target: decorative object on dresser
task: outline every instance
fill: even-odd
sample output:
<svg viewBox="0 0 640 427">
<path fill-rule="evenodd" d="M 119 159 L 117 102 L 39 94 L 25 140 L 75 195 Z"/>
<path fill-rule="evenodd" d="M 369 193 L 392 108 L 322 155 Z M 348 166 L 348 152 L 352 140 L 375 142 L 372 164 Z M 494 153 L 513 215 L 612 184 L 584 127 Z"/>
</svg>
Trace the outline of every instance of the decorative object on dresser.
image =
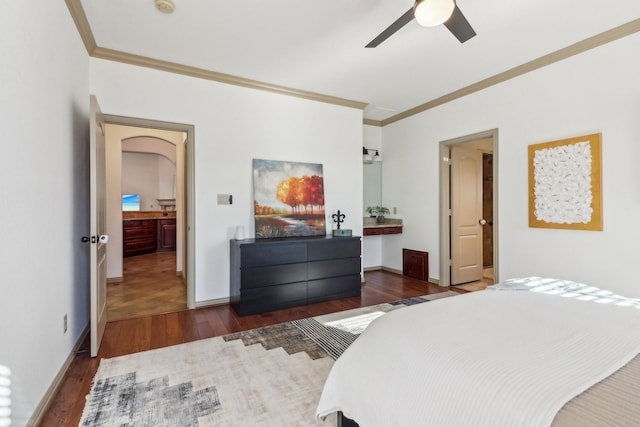
<svg viewBox="0 0 640 427">
<path fill-rule="evenodd" d="M 337 238 L 325 237 L 307 238 L 230 240 L 231 263 L 230 280 L 230 298 L 232 306 L 240 316 L 305 304 L 360 295 L 361 277 L 361 237 L 354 236 Z"/>
<path fill-rule="evenodd" d="M 342 213 L 339 209 L 336 213 L 332 214 L 333 221 L 337 224 L 335 229 L 332 230 L 332 237 L 352 237 L 352 229 L 341 229 L 341 223 L 344 222 L 346 215 Z"/>
<path fill-rule="evenodd" d="M 255 239 L 306 236 L 324 236 L 326 232 L 324 198 L 323 166 L 319 164 L 253 159 L 254 205 Z"/>
</svg>

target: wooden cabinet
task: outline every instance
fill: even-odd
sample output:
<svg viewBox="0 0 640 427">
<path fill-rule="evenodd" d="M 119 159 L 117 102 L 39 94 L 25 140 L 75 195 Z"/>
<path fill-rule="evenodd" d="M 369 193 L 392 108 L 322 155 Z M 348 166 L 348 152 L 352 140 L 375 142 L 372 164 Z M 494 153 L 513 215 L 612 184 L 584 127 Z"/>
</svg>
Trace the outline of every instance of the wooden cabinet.
<svg viewBox="0 0 640 427">
<path fill-rule="evenodd" d="M 429 280 L 429 271 L 428 254 L 427 252 L 412 250 L 404 248 L 403 251 L 403 275 L 420 280 L 427 281 Z"/>
<path fill-rule="evenodd" d="M 403 226 L 386 226 L 382 227 L 363 227 L 363 233 L 365 236 L 374 235 L 398 234 L 401 234 L 403 230 Z"/>
<path fill-rule="evenodd" d="M 176 218 L 168 218 L 166 219 L 135 219 L 123 221 L 123 256 L 125 257 L 161 251 L 172 251 L 176 249 Z"/>
<path fill-rule="evenodd" d="M 157 225 L 155 219 L 142 219 L 140 220 L 127 220 L 123 221 L 123 257 L 155 252 L 157 244 Z"/>
<path fill-rule="evenodd" d="M 231 262 L 230 269 L 230 298 L 232 306 L 240 316 L 327 300 L 360 295 L 361 245 L 361 237 L 261 239 L 230 240 Z"/>
<path fill-rule="evenodd" d="M 176 250 L 176 218 L 172 218 L 168 219 L 157 219 L 157 244 L 156 251 L 172 251 Z"/>
</svg>

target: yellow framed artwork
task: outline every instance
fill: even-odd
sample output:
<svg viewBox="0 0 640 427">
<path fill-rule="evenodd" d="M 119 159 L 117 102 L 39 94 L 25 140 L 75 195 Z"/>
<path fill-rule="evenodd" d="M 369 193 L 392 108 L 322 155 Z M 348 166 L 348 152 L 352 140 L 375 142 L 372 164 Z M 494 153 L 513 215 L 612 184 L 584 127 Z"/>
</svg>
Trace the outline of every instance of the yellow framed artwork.
<svg viewBox="0 0 640 427">
<path fill-rule="evenodd" d="M 602 212 L 601 133 L 587 135 L 528 146 L 529 168 L 529 227 L 601 231 L 603 227 Z"/>
</svg>

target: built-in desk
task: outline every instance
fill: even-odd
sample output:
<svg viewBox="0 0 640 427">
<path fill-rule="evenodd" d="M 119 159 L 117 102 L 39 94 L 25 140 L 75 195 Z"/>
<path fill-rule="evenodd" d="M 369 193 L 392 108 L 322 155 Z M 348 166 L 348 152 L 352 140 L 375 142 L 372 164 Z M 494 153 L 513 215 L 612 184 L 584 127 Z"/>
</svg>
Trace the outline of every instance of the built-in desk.
<svg viewBox="0 0 640 427">
<path fill-rule="evenodd" d="M 385 221 L 381 223 L 378 223 L 375 218 L 364 218 L 363 223 L 363 235 L 366 236 L 376 235 L 399 234 L 403 233 L 403 225 L 401 219 L 385 219 Z"/>
</svg>

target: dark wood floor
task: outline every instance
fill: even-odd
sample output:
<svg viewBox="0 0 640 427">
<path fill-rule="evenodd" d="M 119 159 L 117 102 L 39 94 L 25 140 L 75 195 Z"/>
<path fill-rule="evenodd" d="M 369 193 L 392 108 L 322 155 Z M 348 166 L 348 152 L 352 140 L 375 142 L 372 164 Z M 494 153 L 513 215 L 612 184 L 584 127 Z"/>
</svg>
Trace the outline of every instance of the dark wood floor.
<svg viewBox="0 0 640 427">
<path fill-rule="evenodd" d="M 104 336 L 98 357 L 92 359 L 88 355 L 88 339 L 83 343 L 81 350 L 72 363 L 58 391 L 39 425 L 43 427 L 60 426 L 77 426 L 81 417 L 87 395 L 101 359 L 113 357 L 218 336 L 234 332 L 365 306 L 449 290 L 436 285 L 410 279 L 391 273 L 380 271 L 366 272 L 361 296 L 303 306 L 243 317 L 239 317 L 228 305 L 223 305 L 156 315 L 152 315 L 111 322 L 107 324 Z"/>
</svg>

